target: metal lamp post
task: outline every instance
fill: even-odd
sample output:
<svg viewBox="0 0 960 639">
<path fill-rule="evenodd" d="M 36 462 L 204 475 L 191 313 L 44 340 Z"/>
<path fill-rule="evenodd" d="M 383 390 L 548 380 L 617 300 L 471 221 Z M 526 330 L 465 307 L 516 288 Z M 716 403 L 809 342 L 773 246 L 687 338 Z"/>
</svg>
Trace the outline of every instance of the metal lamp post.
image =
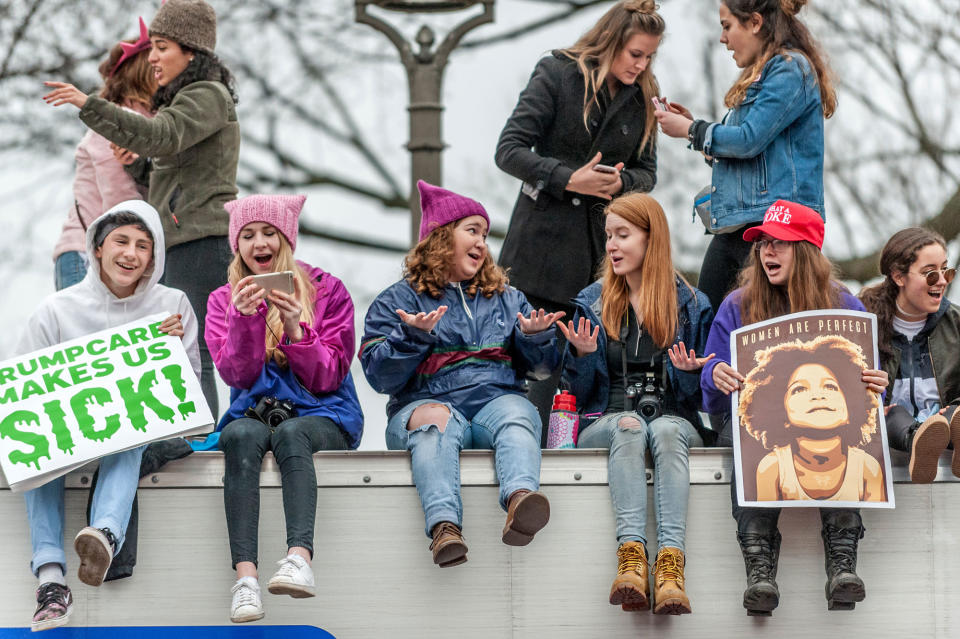
<svg viewBox="0 0 960 639">
<path fill-rule="evenodd" d="M 410 137 L 407 147 L 411 154 L 410 207 L 411 215 L 411 242 L 417 243 L 420 223 L 420 210 L 415 180 L 422 179 L 438 186 L 442 181 L 442 152 L 445 147 L 442 137 L 442 116 L 443 106 L 441 96 L 443 74 L 449 55 L 466 33 L 476 27 L 493 21 L 493 0 L 355 0 L 356 22 L 371 26 L 386 35 L 397 49 L 407 73 L 409 89 L 409 121 Z M 370 5 L 383 9 L 408 13 L 431 13 L 457 11 L 483 4 L 483 12 L 457 25 L 434 49 L 436 37 L 432 29 L 424 24 L 415 36 L 416 49 L 395 27 L 367 11 Z"/>
</svg>

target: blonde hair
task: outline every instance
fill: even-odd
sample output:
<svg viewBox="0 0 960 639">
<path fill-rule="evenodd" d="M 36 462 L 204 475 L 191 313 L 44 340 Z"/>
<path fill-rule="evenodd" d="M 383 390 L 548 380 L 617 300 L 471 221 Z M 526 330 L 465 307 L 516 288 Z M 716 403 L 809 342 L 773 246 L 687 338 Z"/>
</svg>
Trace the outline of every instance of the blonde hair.
<svg viewBox="0 0 960 639">
<path fill-rule="evenodd" d="M 764 42 L 761 53 L 753 64 L 743 70 L 737 80 L 725 96 L 725 105 L 729 108 L 734 108 L 742 102 L 750 85 L 755 81 L 768 61 L 774 56 L 783 54 L 788 58 L 791 50 L 800 52 L 809 60 L 815 72 L 820 91 L 822 112 L 825 118 L 830 118 L 836 109 L 837 101 L 831 70 L 820 45 L 816 41 L 808 29 L 796 16 L 808 0 L 721 0 L 740 25 L 745 25 L 754 13 L 759 13 L 764 21 L 757 36 Z"/>
<path fill-rule="evenodd" d="M 302 307 L 300 321 L 311 326 L 314 320 L 314 307 L 316 299 L 316 291 L 312 278 L 295 260 L 290 246 L 283 234 L 277 231 L 277 236 L 280 240 L 280 249 L 275 257 L 272 272 L 292 271 L 299 285 L 298 301 Z M 284 332 L 282 318 L 276 306 L 270 305 L 265 318 L 268 329 L 265 338 L 266 353 L 265 364 L 272 360 L 282 367 L 287 367 L 287 357 L 278 347 L 278 339 Z M 228 268 L 228 281 L 233 289 L 242 278 L 253 274 L 242 258 L 238 251 Z"/>
<path fill-rule="evenodd" d="M 453 230 L 464 220 L 458 220 L 434 229 L 429 235 L 410 250 L 404 259 L 403 276 L 418 294 L 426 293 L 435 299 L 441 297 L 443 289 L 449 282 L 449 271 L 454 252 L 453 241 Z M 479 292 L 489 299 L 494 294 L 503 292 L 509 282 L 506 272 L 496 264 L 487 249 L 480 268 L 464 289 L 465 294 L 473 296 Z"/>
<path fill-rule="evenodd" d="M 658 12 L 655 0 L 621 0 L 604 14 L 592 28 L 580 37 L 572 47 L 559 51 L 576 62 L 584 78 L 584 106 L 583 117 L 584 125 L 588 130 L 589 113 L 594 104 L 599 105 L 598 95 L 606 80 L 615 59 L 632 36 L 638 33 L 661 37 L 665 30 L 665 22 Z M 641 89 L 645 111 L 644 133 L 641 142 L 641 148 L 654 141 L 656 136 L 656 121 L 653 110 L 650 106 L 652 98 L 659 95 L 659 86 L 650 63 L 635 81 Z"/>
<path fill-rule="evenodd" d="M 678 303 L 675 280 L 679 275 L 673 268 L 669 227 L 662 207 L 652 196 L 642 193 L 629 193 L 613 200 L 605 209 L 605 215 L 615 214 L 647 233 L 646 251 L 641 268 L 642 287 L 639 305 L 640 316 L 638 320 L 656 344 L 662 348 L 672 344 L 678 331 Z M 602 305 L 601 320 L 608 338 L 619 342 L 621 326 L 629 307 L 629 290 L 625 276 L 614 273 L 610 258 L 605 256 L 602 266 Z"/>
</svg>

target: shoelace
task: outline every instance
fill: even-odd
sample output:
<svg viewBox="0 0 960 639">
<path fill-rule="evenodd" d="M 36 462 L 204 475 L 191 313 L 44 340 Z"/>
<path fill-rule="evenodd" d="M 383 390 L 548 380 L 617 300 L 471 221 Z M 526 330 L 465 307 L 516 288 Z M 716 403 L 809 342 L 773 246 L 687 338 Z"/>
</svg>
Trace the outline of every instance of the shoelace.
<svg viewBox="0 0 960 639">
<path fill-rule="evenodd" d="M 48 583 L 41 586 L 37 595 L 38 609 L 42 609 L 51 604 L 56 604 L 66 609 L 67 595 L 68 590 L 66 586 L 54 583 Z"/>
<path fill-rule="evenodd" d="M 285 557 L 277 562 L 279 568 L 276 574 L 291 578 L 297 575 L 300 570 L 300 566 L 294 560 L 289 557 Z"/>
<path fill-rule="evenodd" d="M 824 534 L 829 541 L 827 545 L 829 558 L 836 568 L 843 572 L 855 572 L 855 565 L 857 550 L 857 541 L 862 535 L 862 531 L 855 529 L 842 529 L 827 524 L 824 528 Z"/>
<path fill-rule="evenodd" d="M 234 597 L 234 607 L 249 606 L 257 606 L 258 592 L 244 581 L 239 581 L 234 586 L 232 590 Z"/>
<path fill-rule="evenodd" d="M 667 550 L 662 550 L 658 555 L 656 562 L 655 573 L 660 584 L 667 580 L 675 581 L 682 589 L 684 580 L 683 573 L 683 556 L 678 553 Z"/>
<path fill-rule="evenodd" d="M 644 550 L 641 546 L 623 546 L 619 548 L 617 553 L 619 562 L 618 569 L 618 574 L 623 574 L 629 571 L 634 571 L 642 574 L 645 570 L 646 566 L 646 558 Z"/>
</svg>

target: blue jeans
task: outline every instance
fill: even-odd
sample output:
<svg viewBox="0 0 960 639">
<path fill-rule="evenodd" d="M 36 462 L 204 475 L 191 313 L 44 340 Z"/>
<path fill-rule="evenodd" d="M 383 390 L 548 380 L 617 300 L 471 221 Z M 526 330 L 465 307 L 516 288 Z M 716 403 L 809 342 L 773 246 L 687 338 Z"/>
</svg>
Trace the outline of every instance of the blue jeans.
<svg viewBox="0 0 960 639">
<path fill-rule="evenodd" d="M 117 540 L 116 553 L 122 547 L 138 483 L 141 457 L 146 445 L 107 456 L 100 460 L 99 479 L 95 489 L 91 506 L 90 525 L 96 528 L 109 528 Z M 59 564 L 66 574 L 66 558 L 63 545 L 64 521 L 64 491 L 65 477 L 61 476 L 39 487 L 24 493 L 31 536 L 32 550 L 31 569 L 36 577 L 40 566 L 51 563 Z"/>
<path fill-rule="evenodd" d="M 646 542 L 647 490 L 645 468 L 645 453 L 649 447 L 654 465 L 653 483 L 654 493 L 654 506 L 657 519 L 657 538 L 659 547 L 674 547 L 684 550 L 684 545 L 689 487 L 689 472 L 688 453 L 690 447 L 702 446 L 702 440 L 691 423 L 677 416 L 662 416 L 648 423 L 637 413 L 632 411 L 604 415 L 586 428 L 578 438 L 578 448 L 609 448 L 608 479 L 616 521 L 618 543 L 629 541 Z M 635 420 L 641 426 L 630 428 L 621 423 L 626 419 Z"/>
<path fill-rule="evenodd" d="M 449 404 L 428 399 L 411 402 L 389 419 L 385 437 L 389 450 L 410 450 L 413 476 L 424 509 L 427 537 L 436 524 L 447 521 L 462 527 L 462 501 L 460 491 L 459 453 L 463 448 L 491 449 L 495 451 L 495 469 L 500 486 L 499 501 L 505 511 L 509 496 L 518 489 L 538 490 L 541 458 L 540 443 L 541 426 L 539 414 L 531 402 L 521 395 L 505 394 L 489 402 L 470 420 Z M 426 424 L 413 431 L 407 431 L 407 424 L 415 408 L 425 404 L 441 404 L 450 411 L 445 430 L 441 432 L 438 424 Z"/>
<path fill-rule="evenodd" d="M 84 278 L 88 267 L 88 259 L 86 253 L 78 251 L 67 251 L 58 255 L 55 261 L 55 286 L 58 291 L 78 283 Z"/>
</svg>

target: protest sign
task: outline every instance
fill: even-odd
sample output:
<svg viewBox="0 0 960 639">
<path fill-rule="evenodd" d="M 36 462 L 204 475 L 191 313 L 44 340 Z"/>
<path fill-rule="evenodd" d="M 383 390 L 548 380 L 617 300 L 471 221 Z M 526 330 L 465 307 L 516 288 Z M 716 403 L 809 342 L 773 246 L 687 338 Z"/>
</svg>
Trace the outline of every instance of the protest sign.
<svg viewBox="0 0 960 639">
<path fill-rule="evenodd" d="M 876 318 L 873 314 L 841 310 L 799 312 L 742 327 L 731 333 L 731 365 L 746 378 L 740 390 L 732 395 L 733 434 L 738 503 L 743 506 L 794 507 L 894 507 L 888 447 L 880 395 L 869 390 L 861 378 L 862 369 L 878 369 Z"/>
<path fill-rule="evenodd" d="M 209 430 L 213 419 L 180 338 L 168 336 L 157 329 L 169 313 L 158 313 L 127 324 L 65 342 L 0 363 L 0 466 L 13 491 L 34 488 L 95 459 L 155 441 Z"/>
</svg>

